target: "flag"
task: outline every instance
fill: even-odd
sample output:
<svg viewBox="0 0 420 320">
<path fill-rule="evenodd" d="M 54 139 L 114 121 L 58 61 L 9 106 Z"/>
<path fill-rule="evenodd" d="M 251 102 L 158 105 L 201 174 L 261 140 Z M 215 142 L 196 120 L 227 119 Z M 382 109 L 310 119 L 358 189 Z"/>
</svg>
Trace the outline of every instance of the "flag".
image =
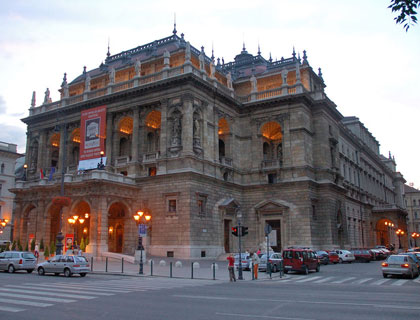
<svg viewBox="0 0 420 320">
<path fill-rule="evenodd" d="M 49 176 L 48 181 L 51 181 L 53 177 L 53 175 L 55 172 L 55 167 L 51 167 L 50 173 Z"/>
<path fill-rule="evenodd" d="M 44 179 L 44 174 L 42 169 L 40 169 L 40 179 Z"/>
</svg>

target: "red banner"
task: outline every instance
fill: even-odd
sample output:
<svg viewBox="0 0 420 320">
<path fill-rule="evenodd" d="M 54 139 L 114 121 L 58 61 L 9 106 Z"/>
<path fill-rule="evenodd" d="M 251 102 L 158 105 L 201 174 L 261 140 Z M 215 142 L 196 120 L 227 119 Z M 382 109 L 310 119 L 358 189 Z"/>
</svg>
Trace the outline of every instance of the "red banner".
<svg viewBox="0 0 420 320">
<path fill-rule="evenodd" d="M 81 126 L 80 131 L 81 135 L 80 152 L 80 160 L 87 160 L 91 159 L 100 158 L 100 152 L 105 150 L 104 139 L 105 141 L 106 123 L 106 106 L 102 106 L 82 111 L 81 116 Z"/>
<path fill-rule="evenodd" d="M 63 253 L 64 255 L 67 251 L 67 250 L 71 249 L 74 241 L 74 234 L 66 234 L 65 238 L 64 249 Z"/>
</svg>

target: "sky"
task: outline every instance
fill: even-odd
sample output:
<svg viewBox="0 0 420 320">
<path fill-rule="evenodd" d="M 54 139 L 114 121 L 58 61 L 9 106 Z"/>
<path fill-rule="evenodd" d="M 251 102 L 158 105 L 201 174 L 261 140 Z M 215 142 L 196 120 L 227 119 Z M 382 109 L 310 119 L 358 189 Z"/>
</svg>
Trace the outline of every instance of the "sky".
<svg viewBox="0 0 420 320">
<path fill-rule="evenodd" d="M 175 13 L 178 35 L 185 33 L 185 39 L 197 48 L 204 46 L 209 57 L 213 46 L 215 55 L 229 62 L 240 52 L 244 42 L 248 52 L 257 55 L 258 43 L 266 60 L 271 52 L 273 59 L 290 58 L 294 47 L 301 54 L 306 49 L 309 63 L 316 72 L 321 67 L 328 97 L 334 102 L 343 116 L 357 116 L 379 142 L 381 153 L 387 156 L 390 150 L 397 163 L 397 168 L 414 187 L 420 188 L 420 148 L 416 142 L 419 136 L 420 110 L 419 94 L 420 90 L 420 24 L 411 28 L 407 32 L 393 21 L 394 15 L 388 7 L 390 0 L 274 0 L 239 0 L 203 2 L 199 1 L 89 0 L 0 0 L 0 141 L 18 144 L 18 152 L 25 152 L 26 128 L 21 119 L 27 116 L 33 91 L 37 91 L 37 106 L 42 103 L 46 88 L 50 89 L 53 102 L 58 100 L 63 74 L 67 73 L 69 82 L 82 73 L 84 65 L 89 70 L 96 68 L 105 60 L 109 40 L 111 55 L 172 35 Z"/>
</svg>

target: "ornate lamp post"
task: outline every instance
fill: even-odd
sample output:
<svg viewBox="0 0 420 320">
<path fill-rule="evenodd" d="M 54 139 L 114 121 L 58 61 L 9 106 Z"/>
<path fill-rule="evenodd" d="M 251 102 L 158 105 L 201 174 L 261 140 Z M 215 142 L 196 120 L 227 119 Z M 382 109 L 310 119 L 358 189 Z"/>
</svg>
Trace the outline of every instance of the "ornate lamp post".
<svg viewBox="0 0 420 320">
<path fill-rule="evenodd" d="M 146 214 L 142 211 L 138 211 L 133 217 L 138 227 L 138 245 L 137 250 L 140 250 L 139 274 L 144 274 L 143 269 L 143 252 L 144 248 L 142 238 L 142 234 L 146 233 L 147 231 L 147 226 L 151 220 L 151 215 L 146 213 Z M 140 230 L 143 229 L 144 227 L 144 230 Z"/>
<path fill-rule="evenodd" d="M 100 170 L 104 170 L 105 168 L 105 164 L 103 162 L 104 151 L 100 151 L 100 157 L 101 155 L 100 163 L 98 163 L 97 168 Z"/>
<path fill-rule="evenodd" d="M 73 246 L 75 246 L 76 241 L 77 231 L 76 223 L 83 224 L 85 220 L 85 218 L 80 217 L 76 215 L 75 215 L 70 218 L 69 217 L 68 222 L 73 226 L 74 236 Z"/>
<path fill-rule="evenodd" d="M 411 235 L 411 236 L 414 240 L 414 246 L 417 247 L 417 238 L 419 238 L 420 236 L 420 234 L 415 232 L 414 231 Z"/>
<path fill-rule="evenodd" d="M 8 219 L 0 219 L 0 233 L 3 233 L 3 230 L 6 226 L 9 221 Z"/>
<path fill-rule="evenodd" d="M 24 168 L 23 179 L 25 182 L 27 179 L 27 171 L 28 165 L 25 163 L 23 167 Z"/>
<path fill-rule="evenodd" d="M 397 232 L 396 233 L 398 237 L 399 241 L 399 249 L 402 249 L 401 240 L 401 236 L 405 234 L 405 232 L 403 230 L 399 229 L 395 231 Z"/>
</svg>

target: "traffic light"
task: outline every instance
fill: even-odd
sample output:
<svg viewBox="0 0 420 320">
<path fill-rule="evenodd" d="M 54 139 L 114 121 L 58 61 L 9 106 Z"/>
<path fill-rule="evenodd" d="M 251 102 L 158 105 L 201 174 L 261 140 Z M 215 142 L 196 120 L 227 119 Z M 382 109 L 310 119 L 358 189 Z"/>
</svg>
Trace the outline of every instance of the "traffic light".
<svg viewBox="0 0 420 320">
<path fill-rule="evenodd" d="M 244 236 L 248 234 L 248 227 L 242 226 L 241 229 L 241 236 Z"/>
<path fill-rule="evenodd" d="M 237 236 L 238 236 L 238 226 L 234 226 L 236 227 L 232 227 L 232 235 Z"/>
</svg>

